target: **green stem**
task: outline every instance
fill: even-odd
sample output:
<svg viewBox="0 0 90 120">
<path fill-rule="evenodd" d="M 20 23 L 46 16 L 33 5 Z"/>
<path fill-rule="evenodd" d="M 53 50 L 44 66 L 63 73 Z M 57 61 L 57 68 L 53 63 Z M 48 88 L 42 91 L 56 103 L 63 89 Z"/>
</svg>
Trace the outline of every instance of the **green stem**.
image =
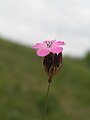
<svg viewBox="0 0 90 120">
<path fill-rule="evenodd" d="M 44 107 L 43 120 L 45 120 L 45 118 L 47 107 L 49 94 L 51 82 L 51 78 L 49 78 L 48 81 L 49 84 L 48 85 L 47 91 L 45 104 Z"/>
</svg>

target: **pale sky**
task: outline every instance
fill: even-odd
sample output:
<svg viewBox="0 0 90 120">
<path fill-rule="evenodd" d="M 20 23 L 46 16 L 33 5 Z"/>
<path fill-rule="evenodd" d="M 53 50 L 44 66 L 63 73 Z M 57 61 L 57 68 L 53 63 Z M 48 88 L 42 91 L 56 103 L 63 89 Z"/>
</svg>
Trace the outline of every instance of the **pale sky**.
<svg viewBox="0 0 90 120">
<path fill-rule="evenodd" d="M 90 0 L 43 0 L 0 0 L 0 35 L 11 39 L 12 41 L 20 43 L 26 45 L 31 45 L 37 42 L 41 42 L 44 40 L 50 39 L 64 40 L 66 44 L 64 47 L 64 54 L 67 54 L 75 56 L 83 56 L 87 50 L 90 50 L 90 4 Z"/>
</svg>

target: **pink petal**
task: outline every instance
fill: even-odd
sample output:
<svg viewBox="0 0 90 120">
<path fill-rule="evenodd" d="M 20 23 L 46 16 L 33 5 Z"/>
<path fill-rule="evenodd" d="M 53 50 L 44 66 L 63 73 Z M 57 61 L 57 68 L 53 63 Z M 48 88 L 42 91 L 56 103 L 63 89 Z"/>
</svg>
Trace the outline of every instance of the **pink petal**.
<svg viewBox="0 0 90 120">
<path fill-rule="evenodd" d="M 56 41 L 52 44 L 55 45 L 65 45 L 64 40 L 63 42 L 61 41 Z"/>
<path fill-rule="evenodd" d="M 36 45 L 33 45 L 32 48 L 36 48 L 34 49 L 41 48 L 43 45 L 43 43 L 36 43 Z"/>
<path fill-rule="evenodd" d="M 61 47 L 51 47 L 50 50 L 52 53 L 57 53 L 58 54 L 63 51 L 63 48 Z"/>
<path fill-rule="evenodd" d="M 50 52 L 48 48 L 42 48 L 38 50 L 36 51 L 38 52 L 36 52 L 38 56 L 44 57 L 45 56 L 49 54 Z"/>
</svg>

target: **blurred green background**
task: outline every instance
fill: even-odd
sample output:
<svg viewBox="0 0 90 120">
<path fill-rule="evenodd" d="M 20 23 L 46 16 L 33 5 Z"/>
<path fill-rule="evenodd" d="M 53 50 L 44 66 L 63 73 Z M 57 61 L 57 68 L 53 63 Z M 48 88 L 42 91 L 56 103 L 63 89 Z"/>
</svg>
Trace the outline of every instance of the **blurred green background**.
<svg viewBox="0 0 90 120">
<path fill-rule="evenodd" d="M 36 56 L 35 51 L 28 47 L 21 46 L 13 43 L 7 42 L 6 43 L 5 39 L 0 38 L 0 120 L 42 120 L 43 109 L 46 93 L 47 86 L 48 84 L 47 79 L 47 75 L 43 69 L 42 64 L 42 58 Z M 49 98 L 47 111 L 47 115 L 46 119 L 49 120 L 90 120 L 90 52 L 89 52 L 82 58 L 72 58 L 67 56 L 63 56 L 63 66 L 62 68 L 54 78 L 51 86 Z"/>
</svg>

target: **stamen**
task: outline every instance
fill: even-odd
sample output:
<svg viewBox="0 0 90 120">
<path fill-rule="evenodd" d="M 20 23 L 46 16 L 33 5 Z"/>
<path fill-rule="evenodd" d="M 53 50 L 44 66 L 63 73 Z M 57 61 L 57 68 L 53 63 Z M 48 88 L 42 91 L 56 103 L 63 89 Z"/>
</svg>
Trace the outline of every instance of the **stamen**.
<svg viewBox="0 0 90 120">
<path fill-rule="evenodd" d="M 53 43 L 49 41 L 46 41 L 46 44 L 49 49 Z"/>
</svg>

